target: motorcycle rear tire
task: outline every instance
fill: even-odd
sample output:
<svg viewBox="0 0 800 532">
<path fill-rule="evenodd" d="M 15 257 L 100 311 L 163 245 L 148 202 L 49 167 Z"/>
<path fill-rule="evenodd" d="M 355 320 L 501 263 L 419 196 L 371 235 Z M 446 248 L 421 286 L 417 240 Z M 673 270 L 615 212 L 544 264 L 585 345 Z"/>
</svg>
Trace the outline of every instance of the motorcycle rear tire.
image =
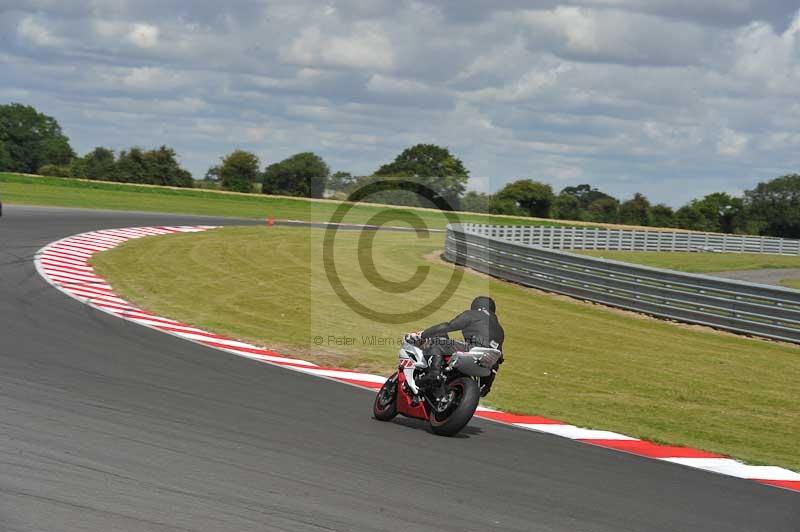
<svg viewBox="0 0 800 532">
<path fill-rule="evenodd" d="M 373 406 L 373 415 L 375 419 L 382 421 L 389 421 L 398 415 L 397 404 L 397 388 L 398 382 L 395 374 L 388 379 L 381 388 L 376 395 Z M 382 397 L 387 391 L 387 386 L 394 386 L 394 396 L 391 402 L 385 405 L 381 404 Z"/>
<path fill-rule="evenodd" d="M 461 398 L 459 403 L 452 412 L 448 413 L 447 417 L 443 418 L 438 418 L 435 412 L 432 412 L 429 421 L 432 430 L 435 434 L 443 436 L 452 436 L 456 434 L 465 427 L 473 416 L 480 399 L 480 392 L 479 387 L 476 381 L 468 377 L 460 377 L 448 383 L 448 388 L 460 388 L 461 394 Z"/>
</svg>

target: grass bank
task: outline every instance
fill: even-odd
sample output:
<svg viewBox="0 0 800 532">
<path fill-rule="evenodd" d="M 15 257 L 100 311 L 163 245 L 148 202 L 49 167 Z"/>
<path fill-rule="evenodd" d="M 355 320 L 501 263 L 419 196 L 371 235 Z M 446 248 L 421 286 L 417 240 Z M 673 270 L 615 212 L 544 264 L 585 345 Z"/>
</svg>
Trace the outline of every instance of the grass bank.
<svg viewBox="0 0 800 532">
<path fill-rule="evenodd" d="M 396 365 L 396 347 L 390 343 L 402 333 L 451 318 L 479 294 L 489 294 L 497 300 L 501 319 L 507 331 L 507 361 L 488 404 L 509 411 L 549 416 L 574 424 L 612 430 L 661 442 L 686 445 L 727 454 L 755 463 L 775 464 L 800 470 L 800 457 L 796 451 L 800 413 L 797 407 L 796 381 L 800 370 L 800 350 L 792 346 L 696 330 L 608 310 L 466 273 L 447 305 L 427 317 L 391 325 L 356 313 L 337 296 L 325 276 L 335 264 L 343 287 L 357 299 L 380 313 L 417 309 L 440 293 L 454 271 L 452 266 L 424 259 L 444 244 L 441 233 L 424 240 L 411 234 L 378 233 L 372 242 L 359 242 L 360 233 L 338 234 L 334 259 L 324 262 L 320 252 L 322 231 L 296 228 L 254 228 L 229 228 L 200 233 L 136 240 L 96 257 L 95 266 L 127 299 L 161 314 L 244 340 L 298 354 L 321 363 L 388 374 Z M 419 268 L 430 268 L 423 282 L 410 293 L 389 294 L 371 283 L 408 282 Z M 363 274 L 357 258 L 359 249 L 370 254 L 376 267 L 369 275 Z"/>
<path fill-rule="evenodd" d="M 781 285 L 786 287 L 795 289 L 800 290 L 800 279 L 786 279 L 781 281 Z"/>
<path fill-rule="evenodd" d="M 253 194 L 245 194 L 199 189 L 185 189 L 84 180 L 0 173 L 0 201 L 11 204 L 37 205 L 154 212 L 262 219 L 269 217 L 310 221 L 329 221 L 343 202 L 328 200 L 313 200 Z M 391 213 L 395 224 L 409 223 L 416 218 L 422 219 L 429 228 L 444 228 L 449 220 L 436 210 L 359 204 L 350 211 L 346 221 L 352 223 L 367 223 L 379 214 Z M 464 213 L 456 213 L 457 219 L 464 222 L 500 224 L 550 225 L 564 225 L 549 220 Z"/>
<path fill-rule="evenodd" d="M 709 273 L 725 271 L 748 270 L 772 268 L 800 268 L 800 256 L 790 256 L 738 253 L 707 253 L 685 252 L 638 252 L 616 251 L 573 251 L 577 253 L 638 264 L 693 273 Z"/>
</svg>

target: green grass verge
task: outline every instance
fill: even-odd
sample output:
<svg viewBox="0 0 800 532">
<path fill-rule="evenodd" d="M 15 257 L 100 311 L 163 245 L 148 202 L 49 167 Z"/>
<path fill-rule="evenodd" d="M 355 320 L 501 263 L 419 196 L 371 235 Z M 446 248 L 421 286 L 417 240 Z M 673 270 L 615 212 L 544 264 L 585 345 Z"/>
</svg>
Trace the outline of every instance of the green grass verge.
<svg viewBox="0 0 800 532">
<path fill-rule="evenodd" d="M 342 202 L 287 198 L 255 194 L 241 194 L 199 189 L 180 189 L 72 179 L 0 173 L 0 200 L 9 204 L 16 204 L 159 212 L 262 219 L 269 217 L 310 221 L 329 221 Z M 362 204 L 353 207 L 346 220 L 351 223 L 366 223 L 379 213 L 392 212 L 394 224 L 410 223 L 416 218 L 422 219 L 429 228 L 444 228 L 448 222 L 447 218 L 437 211 L 426 209 L 402 208 Z M 554 222 L 528 218 L 458 213 L 457 221 L 498 224 L 565 225 Z"/>
<path fill-rule="evenodd" d="M 501 319 L 507 331 L 506 360 L 489 404 L 508 411 L 543 415 L 578 425 L 606 429 L 661 442 L 682 444 L 735 456 L 753 463 L 775 464 L 800 470 L 797 442 L 800 412 L 797 407 L 797 376 L 800 372 L 800 349 L 787 345 L 738 337 L 647 319 L 525 289 L 467 272 L 447 306 L 427 317 L 410 323 L 388 324 L 356 314 L 341 301 L 330 286 L 320 252 L 322 230 L 259 227 L 218 229 L 210 232 L 135 240 L 94 258 L 95 266 L 125 298 L 157 313 L 256 344 L 270 346 L 326 364 L 388 374 L 397 363 L 395 345 L 373 345 L 367 337 L 395 339 L 402 333 L 451 318 L 479 294 L 489 294 L 497 300 Z M 383 312 L 416 309 L 439 293 L 454 271 L 452 266 L 423 259 L 444 245 L 441 233 L 424 240 L 413 235 L 381 232 L 370 242 L 359 242 L 359 233 L 337 235 L 335 263 L 344 287 L 363 303 Z M 371 286 L 377 275 L 363 276 L 356 258 L 358 249 L 371 251 L 378 273 L 391 282 L 409 280 L 418 267 L 430 268 L 425 282 L 408 294 L 388 294 Z"/>
<path fill-rule="evenodd" d="M 773 268 L 800 268 L 800 256 L 785 256 L 760 254 L 673 252 L 637 252 L 615 251 L 574 251 L 577 253 L 638 264 L 693 273 L 708 273 L 724 271 L 747 270 Z"/>
<path fill-rule="evenodd" d="M 781 281 L 780 282 L 781 285 L 786 287 L 795 289 L 800 290 L 800 279 L 785 279 Z"/>
</svg>

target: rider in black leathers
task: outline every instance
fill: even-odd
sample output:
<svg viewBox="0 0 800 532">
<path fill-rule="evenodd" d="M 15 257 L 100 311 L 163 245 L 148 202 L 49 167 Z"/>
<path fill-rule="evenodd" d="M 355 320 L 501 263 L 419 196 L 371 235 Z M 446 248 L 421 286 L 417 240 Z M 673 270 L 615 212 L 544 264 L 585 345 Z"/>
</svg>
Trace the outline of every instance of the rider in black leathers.
<svg viewBox="0 0 800 532">
<path fill-rule="evenodd" d="M 457 351 L 466 351 L 475 346 L 496 348 L 501 351 L 504 340 L 504 331 L 497 318 L 495 302 L 489 297 L 485 296 L 479 296 L 474 299 L 469 310 L 463 312 L 448 322 L 438 324 L 425 329 L 421 334 L 422 340 L 430 340 L 431 345 L 428 351 L 430 357 L 429 370 L 425 376 L 421 379 L 421 383 L 430 383 L 438 380 L 442 370 L 443 356 L 451 354 Z M 499 364 L 503 362 L 502 356 L 489 377 L 481 379 L 481 396 L 488 394 L 496 375 Z M 464 342 L 449 339 L 447 333 L 462 330 Z"/>
</svg>

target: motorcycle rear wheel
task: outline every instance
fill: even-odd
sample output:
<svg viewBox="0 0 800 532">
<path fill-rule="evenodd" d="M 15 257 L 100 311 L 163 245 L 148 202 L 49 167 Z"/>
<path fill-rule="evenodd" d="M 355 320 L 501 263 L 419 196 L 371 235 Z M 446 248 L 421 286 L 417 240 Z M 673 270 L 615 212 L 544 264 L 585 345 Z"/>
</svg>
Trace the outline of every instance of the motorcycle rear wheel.
<svg viewBox="0 0 800 532">
<path fill-rule="evenodd" d="M 386 381 L 376 395 L 373 406 L 373 415 L 375 419 L 382 421 L 389 421 L 398 415 L 397 405 L 397 387 L 398 383 L 396 373 Z"/>
<path fill-rule="evenodd" d="M 476 381 L 468 377 L 460 377 L 448 383 L 448 389 L 456 394 L 453 400 L 455 404 L 442 413 L 432 411 L 429 419 L 429 423 L 433 432 L 438 435 L 447 436 L 453 436 L 466 426 L 474 414 L 480 400 L 480 391 Z"/>
</svg>

